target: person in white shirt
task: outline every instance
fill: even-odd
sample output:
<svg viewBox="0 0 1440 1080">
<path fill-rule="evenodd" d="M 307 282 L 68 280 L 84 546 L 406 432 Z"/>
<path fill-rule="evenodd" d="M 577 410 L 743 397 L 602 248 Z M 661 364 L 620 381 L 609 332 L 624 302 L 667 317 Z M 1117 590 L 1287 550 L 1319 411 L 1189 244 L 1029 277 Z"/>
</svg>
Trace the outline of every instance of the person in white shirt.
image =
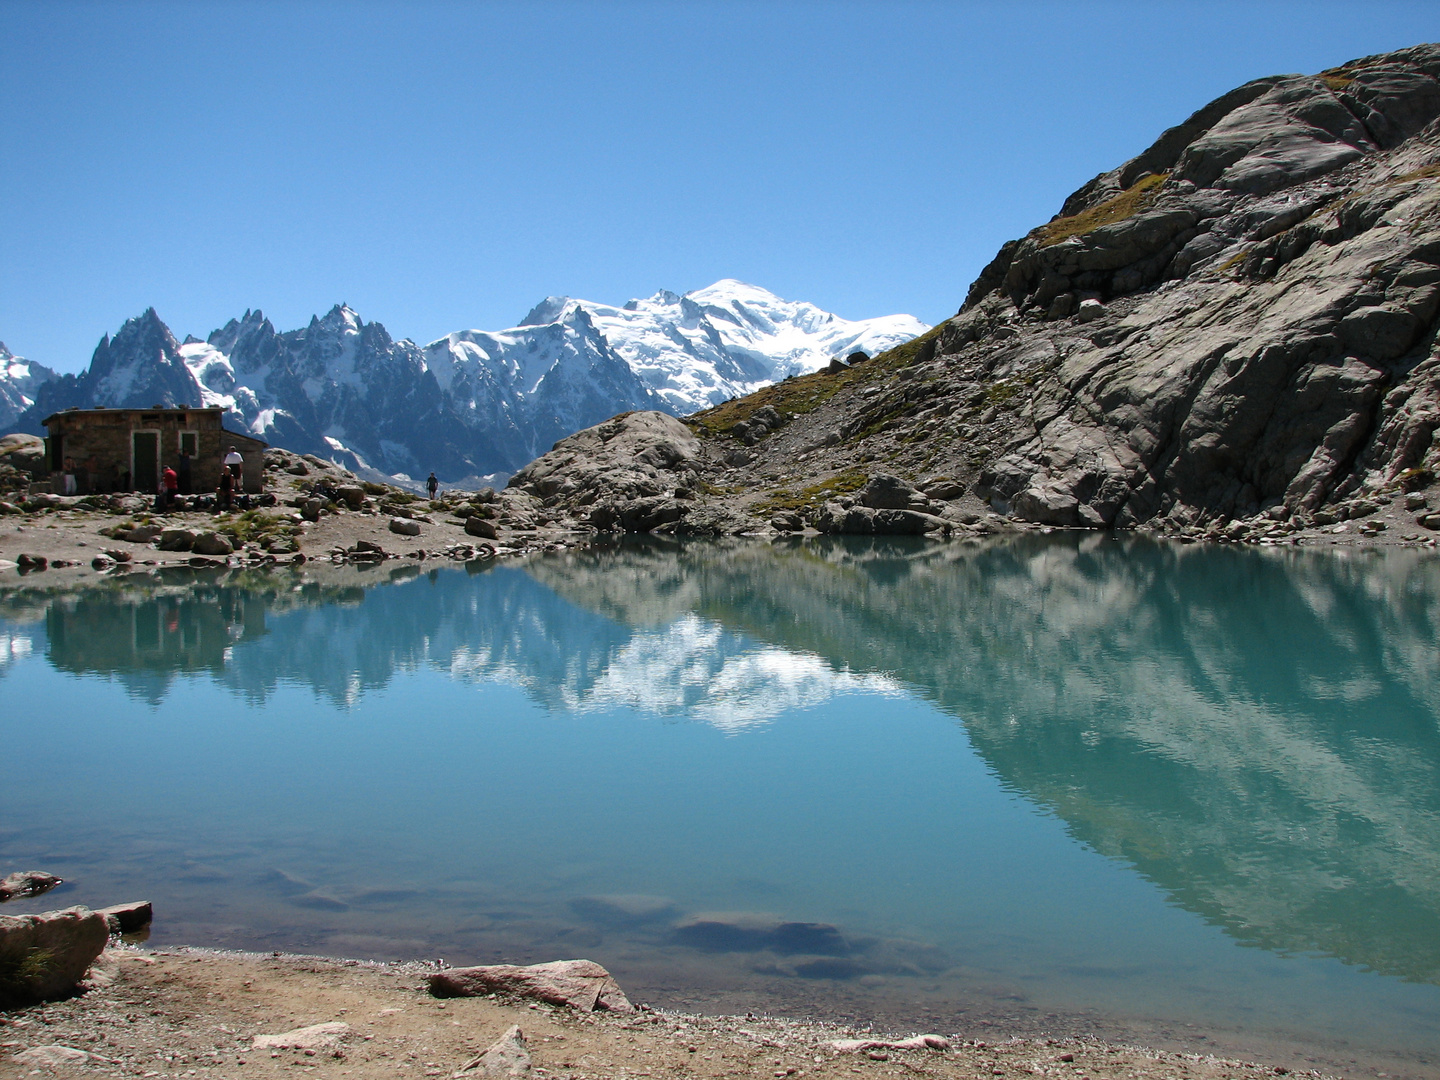
<svg viewBox="0 0 1440 1080">
<path fill-rule="evenodd" d="M 223 464 L 232 474 L 237 479 L 241 478 L 243 471 L 243 457 L 237 450 L 236 446 L 232 445 L 223 460 Z"/>
</svg>

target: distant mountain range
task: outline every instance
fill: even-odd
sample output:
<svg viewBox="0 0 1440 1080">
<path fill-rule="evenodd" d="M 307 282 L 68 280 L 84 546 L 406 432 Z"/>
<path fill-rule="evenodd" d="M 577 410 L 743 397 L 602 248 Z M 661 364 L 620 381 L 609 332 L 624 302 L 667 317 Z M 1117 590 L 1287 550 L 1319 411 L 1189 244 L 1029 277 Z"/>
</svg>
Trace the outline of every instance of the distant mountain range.
<svg viewBox="0 0 1440 1080">
<path fill-rule="evenodd" d="M 0 429 L 41 433 L 44 416 L 69 407 L 225 406 L 231 426 L 297 452 L 313 453 L 362 471 L 418 478 L 433 470 L 447 483 L 513 471 L 549 449 L 555 441 L 627 409 L 657 409 L 681 416 L 825 365 L 833 356 L 886 350 L 929 329 L 908 314 L 850 322 L 807 303 L 784 300 L 763 289 L 728 279 L 681 296 L 667 291 L 617 307 L 564 297 L 547 297 L 517 327 L 497 332 L 461 330 L 422 347 L 407 339 L 394 340 L 380 322 L 367 323 L 343 303 L 301 329 L 281 333 L 256 309 L 199 339 L 178 340 L 152 308 L 101 340 L 85 372 L 61 375 L 0 348 Z"/>
</svg>

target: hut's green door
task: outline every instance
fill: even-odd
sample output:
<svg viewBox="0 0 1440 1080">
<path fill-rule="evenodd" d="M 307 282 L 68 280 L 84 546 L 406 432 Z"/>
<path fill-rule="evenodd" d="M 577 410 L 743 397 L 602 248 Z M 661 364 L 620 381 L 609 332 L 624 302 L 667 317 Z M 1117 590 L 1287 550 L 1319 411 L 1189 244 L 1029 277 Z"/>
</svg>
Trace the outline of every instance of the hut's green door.
<svg viewBox="0 0 1440 1080">
<path fill-rule="evenodd" d="M 159 480 L 159 433 L 154 431 L 137 431 L 132 433 L 132 480 L 135 490 L 142 493 L 155 493 Z"/>
</svg>

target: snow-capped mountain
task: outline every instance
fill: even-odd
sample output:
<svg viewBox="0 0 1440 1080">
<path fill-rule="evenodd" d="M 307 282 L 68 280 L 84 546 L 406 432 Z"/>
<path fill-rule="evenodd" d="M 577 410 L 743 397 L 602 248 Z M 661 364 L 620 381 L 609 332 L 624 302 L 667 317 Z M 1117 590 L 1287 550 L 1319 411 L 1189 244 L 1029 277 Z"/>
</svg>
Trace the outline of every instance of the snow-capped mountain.
<svg viewBox="0 0 1440 1080">
<path fill-rule="evenodd" d="M 55 377 L 35 388 L 18 426 L 36 432 L 46 414 L 70 406 L 219 405 L 230 411 L 229 424 L 279 446 L 336 460 L 363 471 L 415 477 L 434 469 L 447 483 L 516 469 L 544 452 L 561 438 L 623 411 L 655 407 L 681 416 L 794 374 L 816 370 L 838 354 L 882 351 L 927 330 L 925 324 L 905 315 L 850 322 L 805 303 L 788 302 L 756 286 L 728 279 L 682 296 L 667 291 L 617 307 L 563 297 L 546 298 L 515 328 L 494 332 L 470 330 L 453 333 L 422 348 L 408 339 L 394 340 L 380 323 L 367 323 L 343 303 L 299 330 L 281 333 L 257 309 L 200 339 L 190 337 L 180 344 L 152 308 L 100 342 L 87 372 Z"/>
<path fill-rule="evenodd" d="M 874 355 L 927 331 L 928 326 L 905 314 L 858 321 L 846 321 L 809 303 L 786 301 L 759 287 L 728 279 L 681 296 L 667 291 L 617 307 L 564 297 L 550 297 L 535 307 L 515 329 L 489 334 L 473 330 L 450 335 L 426 347 L 426 360 L 444 385 L 448 372 L 478 363 L 507 366 L 523 386 L 526 378 L 543 373 L 550 352 L 545 346 L 546 328 L 585 316 L 593 329 L 659 399 L 659 407 L 675 415 L 686 415 L 790 376 L 820 369 L 833 357 L 860 350 Z"/>
<path fill-rule="evenodd" d="M 8 432 L 22 413 L 34 404 L 34 396 L 40 386 L 56 377 L 56 373 L 50 369 L 21 357 L 15 356 L 0 341 L 0 431 Z"/>
</svg>

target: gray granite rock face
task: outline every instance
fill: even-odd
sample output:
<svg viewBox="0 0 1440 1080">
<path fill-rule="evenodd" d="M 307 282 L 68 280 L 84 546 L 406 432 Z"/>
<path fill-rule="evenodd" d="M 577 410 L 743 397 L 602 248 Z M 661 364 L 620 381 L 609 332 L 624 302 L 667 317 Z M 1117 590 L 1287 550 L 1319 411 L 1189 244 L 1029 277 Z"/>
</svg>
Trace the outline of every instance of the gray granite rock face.
<svg viewBox="0 0 1440 1080">
<path fill-rule="evenodd" d="M 1091 182 L 1065 204 L 1078 233 L 1053 243 L 1061 219 L 1004 248 L 941 337 L 940 356 L 988 351 L 1000 372 L 1025 343 L 1050 353 L 1042 370 L 1030 363 L 1025 425 L 979 476 L 978 492 L 1025 520 L 1058 525 L 1133 525 L 1164 516 L 1187 522 L 1253 514 L 1271 505 L 1306 512 L 1423 465 L 1440 418 L 1440 362 L 1434 354 L 1440 266 L 1440 46 L 1421 47 L 1352 63 L 1319 77 L 1284 77 L 1214 104 L 1130 163 Z M 1052 318 L 1056 296 L 1085 294 L 1108 308 L 1058 323 Z M 1130 216 L 1085 231 L 1083 214 L 1102 214 L 1119 199 L 1132 203 Z M 1144 162 L 1152 187 L 1136 194 L 1136 162 Z"/>
</svg>

